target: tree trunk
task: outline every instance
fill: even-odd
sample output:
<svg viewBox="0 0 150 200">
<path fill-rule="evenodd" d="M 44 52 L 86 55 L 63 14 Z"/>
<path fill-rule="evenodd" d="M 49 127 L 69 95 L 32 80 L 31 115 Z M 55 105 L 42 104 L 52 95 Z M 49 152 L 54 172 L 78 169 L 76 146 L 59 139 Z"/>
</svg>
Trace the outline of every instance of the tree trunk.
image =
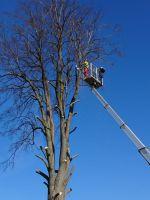
<svg viewBox="0 0 150 200">
<path fill-rule="evenodd" d="M 51 187 L 49 187 L 48 190 L 48 200 L 65 200 L 65 189 L 62 187 L 53 191 L 54 192 L 50 192 L 51 188 L 50 190 Z"/>
</svg>

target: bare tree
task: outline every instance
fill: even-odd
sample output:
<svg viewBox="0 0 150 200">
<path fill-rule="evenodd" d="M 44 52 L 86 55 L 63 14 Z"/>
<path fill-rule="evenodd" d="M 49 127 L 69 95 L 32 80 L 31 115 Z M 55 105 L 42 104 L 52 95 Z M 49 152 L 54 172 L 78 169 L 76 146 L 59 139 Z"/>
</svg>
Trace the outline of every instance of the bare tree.
<svg viewBox="0 0 150 200">
<path fill-rule="evenodd" d="M 4 163 L 8 165 L 13 165 L 16 153 L 20 149 L 28 148 L 35 145 L 37 136 L 42 135 L 46 144 L 44 148 L 41 143 L 40 150 L 42 154 L 36 155 L 44 164 L 48 173 L 37 170 L 36 173 L 42 176 L 45 180 L 44 182 L 48 189 L 48 200 L 64 200 L 66 196 L 72 189 L 66 189 L 73 172 L 72 161 L 77 155 L 71 155 L 70 152 L 69 140 L 70 134 L 76 130 L 76 127 L 71 127 L 72 118 L 76 115 L 74 108 L 77 101 L 80 85 L 81 71 L 76 69 L 81 67 L 84 60 L 95 61 L 98 59 L 103 59 L 112 49 L 108 52 L 108 43 L 106 46 L 106 41 L 101 35 L 102 25 L 101 20 L 102 16 L 101 12 L 94 12 L 90 9 L 81 5 L 77 1 L 69 0 L 32 0 L 21 4 L 19 12 L 13 16 L 13 23 L 9 23 L 12 28 L 4 31 L 4 26 L 1 30 L 0 39 L 0 83 L 1 101 L 6 109 L 2 109 L 1 118 L 1 122 L 4 121 L 4 130 L 5 134 L 13 135 L 17 141 L 10 146 L 10 158 Z M 59 137 L 60 145 L 58 154 L 56 150 L 56 132 L 59 128 Z"/>
</svg>

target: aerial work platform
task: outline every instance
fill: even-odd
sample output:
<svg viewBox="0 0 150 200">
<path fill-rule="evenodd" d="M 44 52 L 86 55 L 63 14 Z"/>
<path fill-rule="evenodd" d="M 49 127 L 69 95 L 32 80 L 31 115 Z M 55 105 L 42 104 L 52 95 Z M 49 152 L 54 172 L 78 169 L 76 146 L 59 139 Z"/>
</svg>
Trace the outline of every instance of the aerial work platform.
<svg viewBox="0 0 150 200">
<path fill-rule="evenodd" d="M 103 75 L 105 71 L 103 67 L 102 67 L 99 68 L 95 67 L 91 62 L 88 66 L 83 68 L 83 71 L 82 76 L 84 77 L 82 77 L 85 82 L 86 82 L 92 87 L 96 88 L 96 89 L 102 86 L 103 86 Z"/>
<path fill-rule="evenodd" d="M 122 119 L 108 103 L 96 89 L 103 86 L 103 76 L 105 72 L 105 69 L 102 67 L 98 68 L 93 65 L 92 63 L 90 64 L 89 65 L 88 61 L 85 61 L 80 69 L 82 73 L 82 77 L 81 78 L 91 87 L 92 91 L 94 94 L 98 99 L 103 106 L 109 113 L 117 123 L 119 126 L 129 138 L 136 147 L 138 150 L 138 151 L 147 162 L 150 166 L 150 148 L 144 145 L 141 141 L 136 135 Z"/>
</svg>

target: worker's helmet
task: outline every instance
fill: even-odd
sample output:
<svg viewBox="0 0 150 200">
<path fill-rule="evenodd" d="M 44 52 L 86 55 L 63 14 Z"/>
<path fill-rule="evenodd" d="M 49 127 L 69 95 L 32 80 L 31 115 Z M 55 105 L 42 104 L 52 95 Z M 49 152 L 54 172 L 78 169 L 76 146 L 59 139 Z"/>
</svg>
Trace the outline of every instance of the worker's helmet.
<svg viewBox="0 0 150 200">
<path fill-rule="evenodd" d="M 89 64 L 87 60 L 85 60 L 84 63 L 84 64 L 87 68 Z"/>
</svg>

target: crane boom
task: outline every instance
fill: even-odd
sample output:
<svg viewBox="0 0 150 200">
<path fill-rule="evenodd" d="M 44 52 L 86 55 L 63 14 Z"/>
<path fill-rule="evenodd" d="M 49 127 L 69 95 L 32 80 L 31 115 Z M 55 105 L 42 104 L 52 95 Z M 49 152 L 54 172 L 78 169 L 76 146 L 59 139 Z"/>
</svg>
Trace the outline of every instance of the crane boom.
<svg viewBox="0 0 150 200">
<path fill-rule="evenodd" d="M 101 103 L 106 110 L 107 110 L 117 123 L 119 126 L 126 134 L 136 147 L 137 147 L 138 151 L 148 163 L 150 166 L 150 149 L 144 145 L 136 135 L 129 127 L 121 118 L 115 111 L 108 103 L 100 94 L 93 86 L 92 91 Z"/>
</svg>

